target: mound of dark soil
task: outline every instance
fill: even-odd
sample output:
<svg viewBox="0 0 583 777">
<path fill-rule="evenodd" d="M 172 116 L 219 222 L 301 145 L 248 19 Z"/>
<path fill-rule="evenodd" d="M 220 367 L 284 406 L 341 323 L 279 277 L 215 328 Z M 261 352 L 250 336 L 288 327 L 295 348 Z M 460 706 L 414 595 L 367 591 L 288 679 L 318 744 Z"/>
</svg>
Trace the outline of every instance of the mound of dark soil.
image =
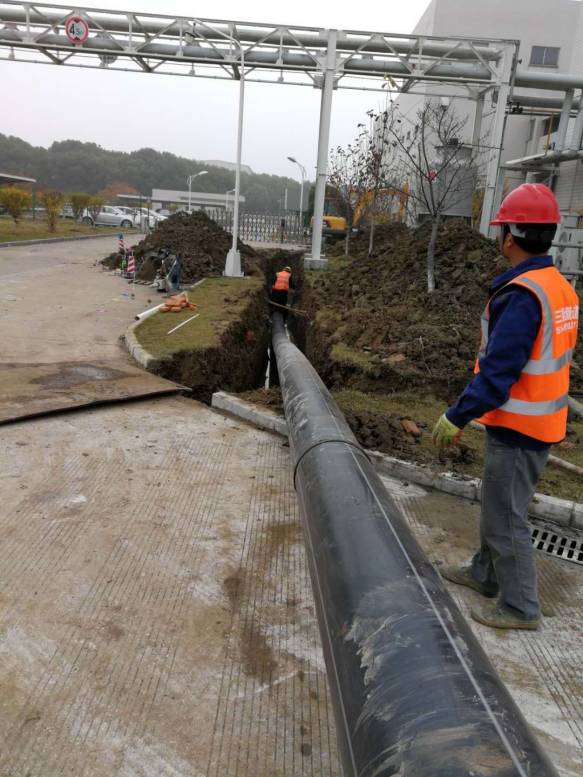
<svg viewBox="0 0 583 777">
<path fill-rule="evenodd" d="M 306 331 L 306 349 L 328 384 L 334 387 L 352 387 L 373 393 L 419 387 L 449 399 L 461 390 L 471 376 L 479 339 L 479 318 L 486 302 L 491 281 L 508 267 L 494 243 L 459 220 L 447 222 L 441 227 L 436 250 L 436 290 L 429 295 L 426 284 L 426 250 L 430 232 L 429 224 L 413 230 L 399 224 L 377 227 L 374 253 L 368 258 L 368 234 L 359 235 L 353 242 L 351 263 L 315 278 L 309 289 L 303 307 L 308 305 L 313 314 L 319 313 L 315 326 Z M 583 385 L 582 371 L 575 365 L 573 372 L 574 388 Z M 583 343 L 576 353 L 583 367 Z"/>
<path fill-rule="evenodd" d="M 198 211 L 191 214 L 180 212 L 161 222 L 154 231 L 133 248 L 137 263 L 136 280 L 152 281 L 163 260 L 158 253 L 160 249 L 165 249 L 172 254 L 181 253 L 183 261 L 182 282 L 193 283 L 204 277 L 221 275 L 224 269 L 225 260 L 232 243 L 231 235 L 223 229 L 203 212 Z M 243 270 L 247 274 L 256 274 L 255 250 L 239 241 Z M 103 261 L 110 268 L 119 267 L 121 263 L 121 255 L 113 254 Z"/>
</svg>

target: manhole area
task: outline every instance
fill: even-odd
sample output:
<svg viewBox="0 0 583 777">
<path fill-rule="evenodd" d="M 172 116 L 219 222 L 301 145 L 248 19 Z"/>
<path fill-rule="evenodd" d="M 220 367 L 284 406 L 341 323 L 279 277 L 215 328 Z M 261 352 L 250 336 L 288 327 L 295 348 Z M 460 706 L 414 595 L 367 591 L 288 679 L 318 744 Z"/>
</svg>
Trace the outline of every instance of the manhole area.
<svg viewBox="0 0 583 777">
<path fill-rule="evenodd" d="M 563 536 L 549 529 L 535 528 L 532 532 L 532 541 L 536 549 L 559 558 L 579 564 L 583 566 L 583 540 L 576 538 Z"/>
</svg>

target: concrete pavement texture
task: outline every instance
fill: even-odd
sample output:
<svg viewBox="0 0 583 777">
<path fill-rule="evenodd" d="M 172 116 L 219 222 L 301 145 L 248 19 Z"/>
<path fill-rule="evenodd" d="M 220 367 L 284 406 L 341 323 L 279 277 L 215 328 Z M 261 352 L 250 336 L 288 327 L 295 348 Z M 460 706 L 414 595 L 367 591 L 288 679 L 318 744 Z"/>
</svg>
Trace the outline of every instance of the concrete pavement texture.
<svg viewBox="0 0 583 777">
<path fill-rule="evenodd" d="M 280 438 L 228 418 L 184 397 L 165 397 L 30 420 L 0 428 L 0 776 L 5 777 L 259 777 L 340 776 L 332 716 L 298 510 L 291 478 L 289 450 Z M 80 255 L 44 248 L 42 255 L 22 249 L 7 262 L 8 248 L 0 256 L 0 277 L 14 281 L 0 292 L 53 305 L 50 310 L 32 310 L 32 326 L 24 304 L 17 314 L 11 300 L 0 300 L 1 326 L 7 321 L 12 335 L 9 360 L 48 361 L 124 358 L 116 341 L 146 300 L 122 297 L 128 285 L 93 266 L 95 258 L 113 250 L 90 243 Z M 540 557 L 540 578 L 546 616 L 542 630 L 534 634 L 496 632 L 472 623 L 481 642 L 563 777 L 580 777 L 583 771 L 581 566 Z M 431 559 L 453 564 L 467 559 L 477 543 L 477 508 L 464 500 L 384 479 Z M 474 591 L 450 587 L 463 613 L 478 600 Z"/>
<path fill-rule="evenodd" d="M 89 241 L 3 249 L 0 254 L 0 363 L 51 363 L 67 361 L 90 361 L 94 359 L 127 359 L 118 339 L 136 314 L 149 307 L 148 300 L 159 303 L 155 290 L 139 285 L 135 286 L 103 270 L 97 261 L 117 249 L 117 237 L 112 235 Z M 136 236 L 132 242 L 137 242 L 140 236 Z"/>
<path fill-rule="evenodd" d="M 0 614 L 0 774 L 24 777 L 140 775 L 189 777 L 320 775 L 339 775 L 325 673 L 287 451 L 279 438 L 236 424 L 185 398 L 166 398 L 33 421 L 4 428 L 0 496 L 4 504 L 0 556 L 2 590 Z"/>
</svg>

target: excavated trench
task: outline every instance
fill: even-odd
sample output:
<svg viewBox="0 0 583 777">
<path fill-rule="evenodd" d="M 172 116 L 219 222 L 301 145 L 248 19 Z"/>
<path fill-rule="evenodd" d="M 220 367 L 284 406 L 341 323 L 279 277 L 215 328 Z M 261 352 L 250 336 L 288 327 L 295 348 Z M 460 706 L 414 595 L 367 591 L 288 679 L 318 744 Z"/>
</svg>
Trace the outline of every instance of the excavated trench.
<svg viewBox="0 0 583 777">
<path fill-rule="evenodd" d="M 272 284 L 274 275 L 282 266 L 291 265 L 299 289 L 302 282 L 303 274 L 301 254 L 282 250 L 266 253 L 258 258 L 257 264 L 266 279 L 264 285 L 250 294 L 247 303 L 238 317 L 228 325 L 220 337 L 219 343 L 213 347 L 182 350 L 163 360 L 155 370 L 159 375 L 188 387 L 191 391 L 192 398 L 210 404 L 213 392 L 221 390 L 237 393 L 253 390 L 265 386 L 268 368 L 270 335 L 269 320 L 271 309 L 268 303 L 269 290 Z"/>
</svg>

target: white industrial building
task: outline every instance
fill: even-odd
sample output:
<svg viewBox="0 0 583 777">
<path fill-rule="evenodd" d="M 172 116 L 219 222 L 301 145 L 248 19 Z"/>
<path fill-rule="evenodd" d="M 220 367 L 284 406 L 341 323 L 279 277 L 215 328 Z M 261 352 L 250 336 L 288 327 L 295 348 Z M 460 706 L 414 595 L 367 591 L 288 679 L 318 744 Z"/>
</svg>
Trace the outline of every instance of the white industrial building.
<svg viewBox="0 0 583 777">
<path fill-rule="evenodd" d="M 234 200 L 234 190 L 218 194 L 205 192 L 153 189 L 151 198 L 153 210 L 166 209 L 170 206 L 176 206 L 178 210 L 199 210 L 203 209 L 208 210 L 228 210 L 233 208 Z M 240 204 L 245 204 L 245 196 L 240 196 L 239 199 Z"/>
<path fill-rule="evenodd" d="M 457 36 L 474 39 L 491 38 L 520 41 L 518 63 L 520 70 L 544 75 L 548 79 L 550 74 L 557 73 L 583 77 L 583 1 L 575 0 L 479 0 L 432 0 L 413 32 L 418 35 L 442 36 L 446 38 Z M 497 198 L 526 180 L 548 183 L 555 192 L 560 202 L 564 225 L 583 227 L 583 164 L 581 148 L 581 136 L 583 129 L 583 112 L 576 127 L 577 110 L 583 102 L 580 90 L 566 91 L 563 83 L 561 91 L 513 88 L 505 129 Z M 487 94 L 479 120 L 481 126 L 476 128 L 477 91 L 442 83 L 438 85 L 415 85 L 409 93 L 400 94 L 395 101 L 399 111 L 414 123 L 417 112 L 429 96 L 440 95 L 440 99 L 449 100 L 459 113 L 468 117 L 463 142 L 476 142 L 476 129 L 484 143 L 488 143 L 488 133 L 495 107 L 492 91 Z M 563 160 L 570 155 L 571 159 L 559 162 L 559 149 Z M 560 122 L 561 109 L 566 119 Z M 572 117 L 566 122 L 567 113 Z"/>
</svg>

